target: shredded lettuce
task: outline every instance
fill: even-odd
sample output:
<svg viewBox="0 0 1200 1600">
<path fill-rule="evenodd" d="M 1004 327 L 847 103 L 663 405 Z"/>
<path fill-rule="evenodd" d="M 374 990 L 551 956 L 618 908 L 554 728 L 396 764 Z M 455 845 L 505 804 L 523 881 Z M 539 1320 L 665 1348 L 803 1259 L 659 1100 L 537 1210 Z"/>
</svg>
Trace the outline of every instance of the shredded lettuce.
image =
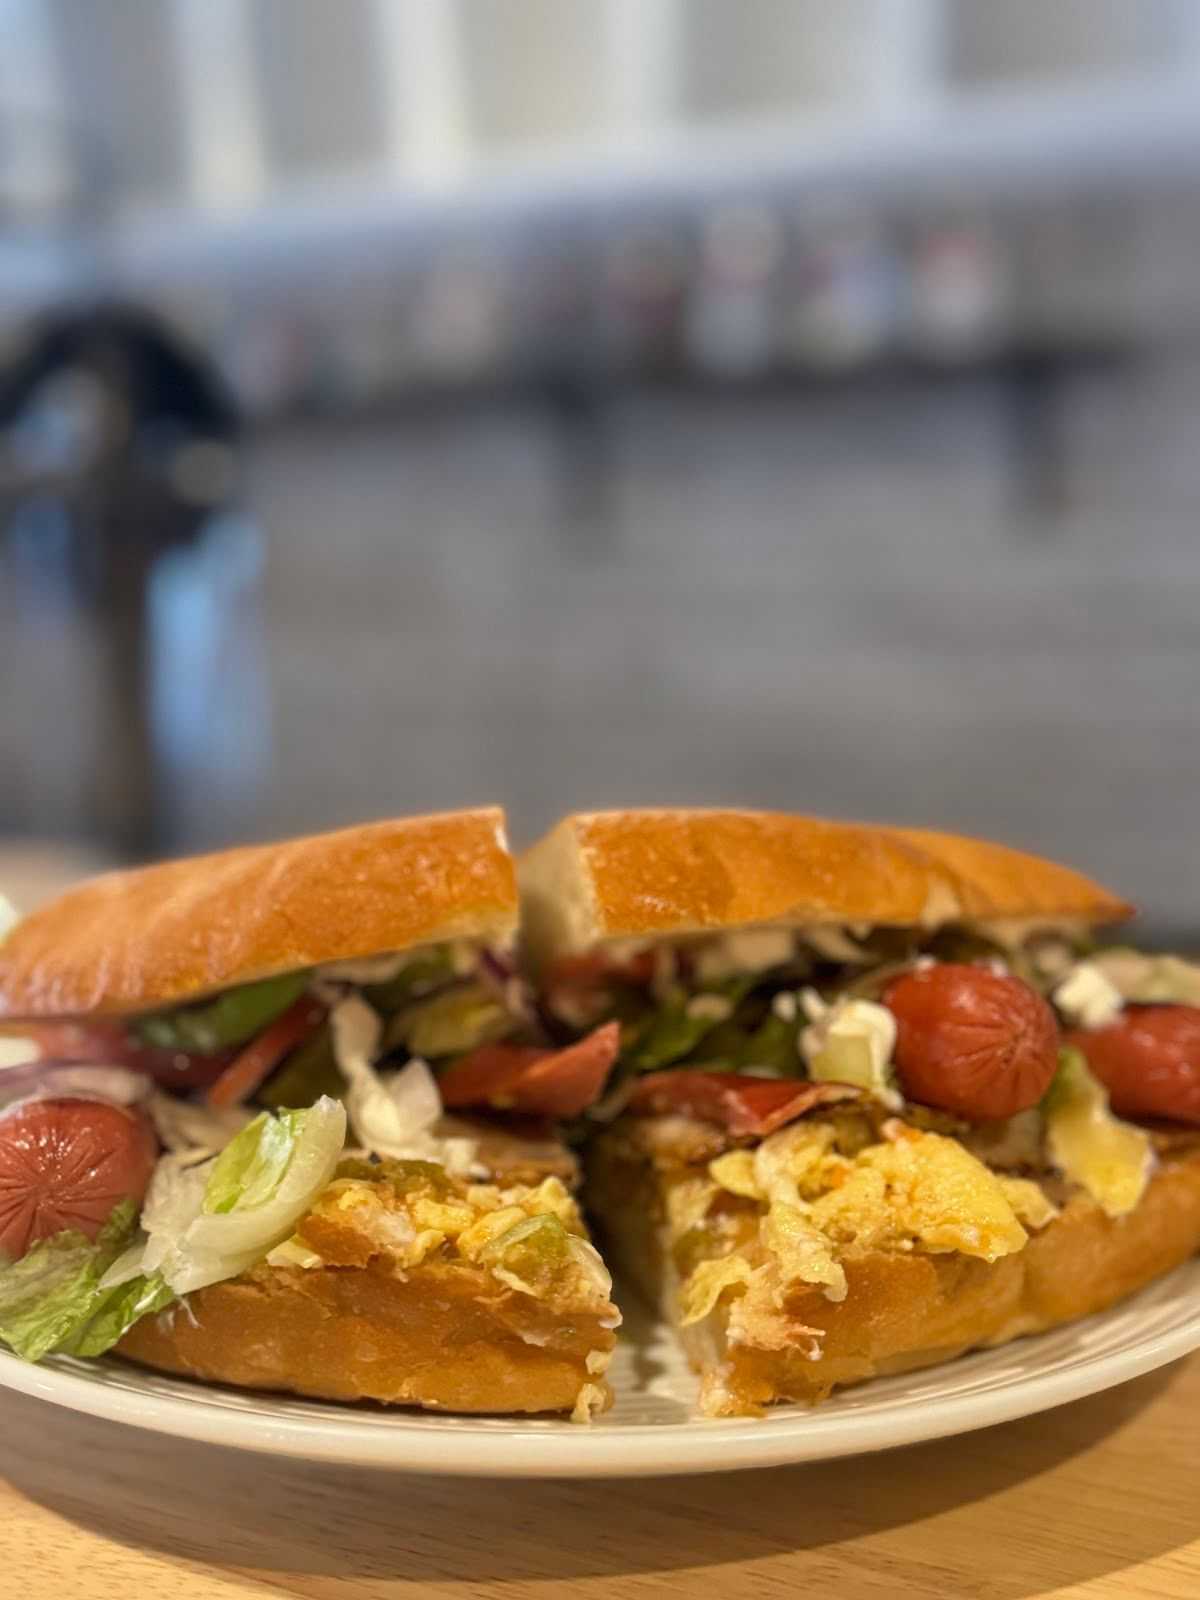
<svg viewBox="0 0 1200 1600">
<path fill-rule="evenodd" d="M 216 1160 L 201 1167 L 184 1168 L 170 1156 L 159 1162 L 141 1215 L 145 1239 L 121 1256 L 103 1277 L 102 1288 L 117 1288 L 140 1276 L 158 1274 L 165 1285 L 179 1295 L 237 1275 L 264 1259 L 270 1250 L 289 1237 L 333 1176 L 345 1142 L 346 1114 L 342 1104 L 324 1097 L 308 1110 L 261 1115 L 245 1128 Z"/>
<path fill-rule="evenodd" d="M 20 1260 L 0 1267 L 0 1337 L 14 1353 L 33 1363 L 55 1350 L 81 1355 L 97 1355 L 112 1347 L 138 1318 L 169 1303 L 175 1296 L 160 1280 L 149 1280 L 138 1274 L 119 1290 L 103 1289 L 101 1279 L 126 1246 L 134 1230 L 135 1212 L 129 1200 L 117 1206 L 94 1243 L 78 1230 L 65 1230 L 33 1246 Z"/>
<path fill-rule="evenodd" d="M 374 1064 L 381 1045 L 381 1019 L 360 997 L 350 995 L 335 1008 L 330 1019 L 335 1052 L 346 1085 L 345 1103 L 354 1137 L 361 1146 L 384 1158 L 430 1160 L 443 1164 L 448 1170 L 464 1175 L 471 1170 L 477 1143 L 469 1137 L 442 1137 L 437 1131 L 443 1108 L 435 1079 L 424 1061 L 414 1056 L 399 1074 L 379 1074 Z"/>
</svg>

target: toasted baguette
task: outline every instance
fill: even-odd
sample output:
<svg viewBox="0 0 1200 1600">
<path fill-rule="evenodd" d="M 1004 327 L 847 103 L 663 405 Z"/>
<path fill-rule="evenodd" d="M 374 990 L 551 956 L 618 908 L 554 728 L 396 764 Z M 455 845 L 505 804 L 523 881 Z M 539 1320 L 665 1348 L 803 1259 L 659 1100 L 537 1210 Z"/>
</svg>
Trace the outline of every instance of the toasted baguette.
<svg viewBox="0 0 1200 1600">
<path fill-rule="evenodd" d="M 569 816 L 524 855 L 520 863 L 524 932 L 534 963 L 584 951 L 604 940 L 682 935 L 755 925 L 804 926 L 854 923 L 931 927 L 966 919 L 983 922 L 1025 920 L 1086 926 L 1118 921 L 1132 914 L 1131 906 L 1073 870 L 996 844 L 935 833 L 762 812 L 722 810 L 631 810 Z"/>
<path fill-rule="evenodd" d="M 749 1415 L 776 1401 L 818 1402 L 839 1386 L 936 1364 L 979 1347 L 999 1345 L 1105 1309 L 1181 1264 L 1200 1249 L 1200 1135 L 1183 1141 L 1163 1161 L 1134 1212 L 1114 1222 L 1079 1190 L 1055 1220 L 1031 1237 L 1023 1250 L 989 1263 L 962 1255 L 872 1250 L 844 1261 L 848 1287 L 844 1301 L 833 1303 L 818 1288 L 801 1286 L 786 1299 L 786 1317 L 796 1328 L 794 1340 L 766 1345 L 728 1339 L 729 1297 L 699 1323 L 679 1328 L 673 1238 L 666 1217 L 670 1187 L 701 1167 L 679 1165 L 711 1154 L 715 1130 L 676 1118 L 644 1123 L 631 1139 L 620 1123 L 599 1138 L 589 1158 L 589 1201 L 600 1223 L 608 1257 L 675 1326 L 689 1359 L 701 1378 L 700 1409 L 707 1415 Z M 823 1331 L 815 1360 L 811 1329 Z"/>
<path fill-rule="evenodd" d="M 259 1267 L 240 1278 L 197 1291 L 179 1306 L 135 1324 L 118 1345 L 119 1353 L 158 1370 L 235 1385 L 344 1401 L 367 1400 L 459 1412 L 570 1412 L 592 1393 L 597 1407 L 608 1401 L 602 1374 L 616 1335 L 593 1310 L 571 1314 L 501 1284 L 481 1268 L 432 1260 L 402 1274 L 380 1265 L 358 1268 Z"/>
<path fill-rule="evenodd" d="M 273 844 L 252 846 L 98 877 L 64 894 L 17 924 L 0 947 L 0 1017 L 11 1019 L 128 1013 L 191 1000 L 225 987 L 308 966 L 393 952 L 456 937 L 505 942 L 516 932 L 517 906 L 514 872 L 499 808 L 483 809 L 381 822 Z"/>
</svg>

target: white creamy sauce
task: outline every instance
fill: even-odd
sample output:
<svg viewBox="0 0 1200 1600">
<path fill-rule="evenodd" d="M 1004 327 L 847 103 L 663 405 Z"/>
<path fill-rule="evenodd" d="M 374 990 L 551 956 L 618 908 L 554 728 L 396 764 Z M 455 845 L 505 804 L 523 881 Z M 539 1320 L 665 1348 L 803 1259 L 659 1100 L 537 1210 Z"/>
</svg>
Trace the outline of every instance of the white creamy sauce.
<svg viewBox="0 0 1200 1600">
<path fill-rule="evenodd" d="M 1082 960 L 1074 966 L 1066 977 L 1054 990 L 1052 996 L 1054 1003 L 1070 1023 L 1090 1029 L 1104 1027 L 1119 1015 L 1123 1007 L 1123 996 L 1117 986 L 1097 964 Z"/>
</svg>

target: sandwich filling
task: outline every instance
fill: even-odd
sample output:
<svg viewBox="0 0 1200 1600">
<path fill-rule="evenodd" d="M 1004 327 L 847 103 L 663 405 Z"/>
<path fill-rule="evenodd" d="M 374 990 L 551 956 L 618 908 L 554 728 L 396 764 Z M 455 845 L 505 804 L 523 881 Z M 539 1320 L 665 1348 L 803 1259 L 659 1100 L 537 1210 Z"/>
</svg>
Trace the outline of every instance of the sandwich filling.
<svg viewBox="0 0 1200 1600">
<path fill-rule="evenodd" d="M 508 952 L 459 940 L 386 957 L 282 974 L 167 1011 L 124 1019 L 29 1025 L 42 1059 L 0 1076 L 0 1339 L 32 1361 L 52 1352 L 92 1356 L 112 1347 L 142 1316 L 169 1316 L 206 1286 L 254 1272 L 368 1269 L 402 1279 L 429 1264 L 483 1275 L 495 1292 L 526 1297 L 563 1316 L 610 1331 L 619 1322 L 606 1269 L 589 1242 L 574 1195 L 578 1164 L 553 1133 L 551 1117 L 577 1114 L 590 1102 L 616 1056 L 616 1028 L 565 1048 L 551 1042 Z M 612 1340 L 608 1331 L 592 1354 L 576 1411 L 583 1417 L 608 1401 L 602 1378 Z M 500 1104 L 507 1114 L 505 1128 L 478 1119 L 477 1112 Z"/>
<path fill-rule="evenodd" d="M 665 1233 L 676 1316 L 686 1328 L 718 1326 L 726 1346 L 803 1350 L 819 1360 L 824 1333 L 796 1307 L 845 1302 L 855 1264 L 870 1255 L 953 1256 L 990 1264 L 1015 1255 L 1081 1197 L 1112 1220 L 1136 1210 L 1154 1174 L 1200 1127 L 1200 968 L 1175 957 L 1092 947 L 1073 925 L 908 928 L 844 926 L 765 927 L 607 945 L 551 963 L 534 994 L 507 951 L 465 940 L 277 975 L 150 1015 L 29 1025 L 41 1061 L 0 1073 L 0 1338 L 22 1357 L 101 1354 L 144 1317 L 182 1315 L 192 1295 L 217 1282 L 266 1272 L 383 1271 L 401 1280 L 431 1264 L 483 1275 L 495 1295 L 518 1295 L 606 1331 L 580 1389 L 579 1416 L 607 1401 L 601 1378 L 617 1321 L 608 1273 L 589 1241 L 575 1196 L 575 1145 L 589 1143 L 600 1186 L 646 1170 L 655 1184 L 626 1207 L 625 1234 Z"/>
<path fill-rule="evenodd" d="M 822 1330 L 799 1321 L 796 1305 L 845 1301 L 851 1266 L 871 1255 L 956 1256 L 992 1263 L 1019 1252 L 1079 1197 L 1115 1220 L 1136 1210 L 1159 1162 L 1200 1137 L 1184 1130 L 1200 1122 L 1200 968 L 1176 958 L 1093 948 L 1071 927 L 942 930 L 840 927 L 799 930 L 766 928 L 644 944 L 619 943 L 553 964 L 544 976 L 544 1005 L 556 1025 L 570 1031 L 617 1021 L 622 1052 L 591 1118 L 609 1126 L 594 1145 L 592 1165 L 600 1211 L 623 1232 L 660 1230 L 667 1241 L 666 1281 L 673 1312 L 685 1329 L 718 1318 L 722 1344 L 822 1354 Z M 630 1200 L 644 1168 L 653 1178 Z"/>
</svg>

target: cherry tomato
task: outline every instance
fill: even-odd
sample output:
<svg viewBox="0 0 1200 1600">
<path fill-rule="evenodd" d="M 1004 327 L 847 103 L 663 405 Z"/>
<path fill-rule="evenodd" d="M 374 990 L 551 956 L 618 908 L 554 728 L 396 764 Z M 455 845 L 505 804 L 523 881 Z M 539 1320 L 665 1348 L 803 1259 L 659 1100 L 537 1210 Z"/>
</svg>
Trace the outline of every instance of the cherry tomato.
<svg viewBox="0 0 1200 1600">
<path fill-rule="evenodd" d="M 1200 1007 L 1172 1005 L 1130 1005 L 1111 1023 L 1098 1029 L 1073 1031 L 1066 1042 L 1082 1050 L 1093 1072 L 1108 1089 L 1112 1108 L 1118 1115 L 1155 1117 L 1200 1124 Z"/>
<path fill-rule="evenodd" d="M 909 1098 L 975 1120 L 1004 1119 L 1038 1103 L 1056 1071 L 1059 1042 L 1057 1022 L 1049 1004 L 1021 980 L 972 965 L 943 963 L 905 973 L 886 989 L 883 999 L 898 1024 L 894 1061 L 902 1087 Z"/>
<path fill-rule="evenodd" d="M 863 1091 L 846 1084 L 758 1078 L 745 1074 L 669 1069 L 640 1078 L 628 1104 L 631 1112 L 651 1115 L 684 1114 L 722 1126 L 735 1136 L 764 1136 L 819 1107 L 860 1098 Z"/>
<path fill-rule="evenodd" d="M 0 1117 L 0 1248 L 11 1260 L 21 1257 L 30 1246 L 65 1229 L 77 1229 L 94 1240 L 116 1205 L 127 1198 L 140 1206 L 157 1159 L 157 1139 L 144 1113 L 106 1102 L 70 1098 L 24 1101 Z"/>
</svg>

